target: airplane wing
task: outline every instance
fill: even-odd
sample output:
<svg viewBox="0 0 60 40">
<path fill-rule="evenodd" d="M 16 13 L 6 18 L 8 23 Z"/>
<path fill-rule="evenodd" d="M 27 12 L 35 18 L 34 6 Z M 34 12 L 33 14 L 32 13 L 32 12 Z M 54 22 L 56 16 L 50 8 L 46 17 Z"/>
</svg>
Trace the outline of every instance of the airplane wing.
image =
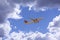
<svg viewBox="0 0 60 40">
<path fill-rule="evenodd" d="M 41 20 L 42 20 L 42 18 L 38 18 L 34 19 L 31 18 L 32 22 L 37 23 Z"/>
</svg>

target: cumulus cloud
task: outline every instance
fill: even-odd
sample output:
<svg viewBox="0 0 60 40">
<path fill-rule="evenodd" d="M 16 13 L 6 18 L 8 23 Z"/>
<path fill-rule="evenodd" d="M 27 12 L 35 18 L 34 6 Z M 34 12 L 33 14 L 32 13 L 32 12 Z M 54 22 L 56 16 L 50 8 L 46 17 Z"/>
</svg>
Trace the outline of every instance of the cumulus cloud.
<svg viewBox="0 0 60 40">
<path fill-rule="evenodd" d="M 8 0 L 9 3 L 14 6 L 14 4 L 19 4 L 23 6 L 29 6 L 29 10 L 31 10 L 32 7 L 34 10 L 38 10 L 36 9 L 40 10 L 42 9 L 55 8 L 60 8 L 60 4 L 59 6 L 60 2 L 60 0 L 17 0 L 19 1 L 13 0 Z M 44 10 L 44 11 L 45 11 L 46 10 Z"/>
<path fill-rule="evenodd" d="M 0 29 L 0 37 L 3 37 L 4 35 L 4 31 L 1 27 Z"/>
<path fill-rule="evenodd" d="M 49 28 L 52 33 L 53 29 L 55 31 L 59 31 L 60 29 L 60 15 L 58 16 L 56 16 L 53 20 L 53 21 L 49 23 L 48 28 L 48 30 Z"/>
<path fill-rule="evenodd" d="M 19 15 L 21 11 L 20 8 L 21 7 L 17 4 L 16 3 L 16 7 L 15 7 L 13 12 L 9 14 L 8 18 L 15 19 L 20 19 L 23 18 Z"/>
<path fill-rule="evenodd" d="M 36 9 L 41 10 L 41 8 L 47 9 L 50 8 L 48 9 L 55 8 L 60 8 L 60 0 L 35 0 L 35 5 L 33 6 L 35 10 L 38 10 Z"/>
<path fill-rule="evenodd" d="M 48 26 L 49 32 L 53 33 L 54 37 L 58 38 L 56 39 L 59 40 L 60 40 L 59 36 L 60 38 L 60 15 L 58 16 L 57 16 L 52 20 L 54 21 L 50 22 Z"/>
<path fill-rule="evenodd" d="M 17 13 L 21 13 L 19 11 L 19 7 L 21 6 L 18 6 L 19 4 L 12 2 L 14 0 L 0 0 L 0 23 L 2 23 L 6 21 L 7 17 L 10 18 L 16 18 L 15 19 L 19 18 L 17 19 L 21 18 L 23 17 L 18 16 L 19 14 Z M 9 16 L 11 17 L 8 17 Z M 16 16 L 17 17 L 15 17 L 15 16 Z"/>
<path fill-rule="evenodd" d="M 18 19 L 22 18 L 20 15 L 21 10 L 18 9 L 20 9 L 20 5 L 15 2 L 12 1 L 14 0 L 0 0 L 0 39 L 2 40 L 2 38 L 10 38 L 9 37 L 9 35 L 11 30 L 11 26 L 9 20 L 8 22 L 8 18 Z M 4 40 L 5 40 L 6 39 L 4 39 Z"/>
<path fill-rule="evenodd" d="M 31 9 L 32 7 L 35 11 L 36 9 L 41 10 L 42 8 L 46 9 L 51 8 L 60 8 L 60 0 L 20 0 L 20 4 L 24 6 L 29 6 L 29 4 Z M 15 2 L 17 2 L 16 0 Z"/>
<path fill-rule="evenodd" d="M 6 23 L 0 24 L 0 33 L 1 37 L 8 36 L 8 35 L 11 30 L 10 24 L 9 21 L 4 22 Z"/>
<path fill-rule="evenodd" d="M 60 38 L 60 15 L 55 17 L 52 22 L 49 23 L 48 28 L 49 32 L 48 32 L 44 34 L 40 32 L 37 31 L 35 32 L 24 33 L 23 31 L 15 32 L 10 33 L 11 29 L 12 31 L 10 23 L 7 19 L 9 18 L 18 19 L 23 18 L 21 17 L 20 17 L 19 13 L 22 11 L 19 9 L 20 5 L 27 6 L 29 6 L 29 10 L 31 10 L 31 8 L 35 9 L 48 8 L 59 8 L 60 7 L 59 3 L 60 5 L 60 0 L 17 0 L 19 1 L 13 0 L 0 0 L 0 39 L 2 40 L 3 36 L 4 38 L 4 40 L 60 40 L 59 36 Z M 43 11 L 45 10 L 43 9 L 42 9 Z M 33 2 L 33 6 L 32 4 Z M 2 24 L 1 25 L 1 23 L 2 23 Z"/>
<path fill-rule="evenodd" d="M 60 0 L 35 0 L 37 1 L 37 5 L 36 3 L 37 7 L 54 7 L 52 8 L 56 7 L 59 7 L 60 6 L 59 3 L 60 5 Z"/>
<path fill-rule="evenodd" d="M 59 36 L 60 38 L 60 25 L 59 27 L 60 21 L 59 23 L 60 19 L 60 15 L 58 16 L 56 16 L 53 20 L 53 21 L 49 23 L 48 28 L 49 32 L 48 32 L 44 34 L 40 32 L 36 31 L 34 32 L 30 31 L 29 33 L 25 33 L 22 31 L 17 32 L 13 32 L 9 34 L 8 34 L 7 38 L 4 39 L 7 40 L 60 40 Z M 57 24 L 56 25 L 56 23 L 57 23 Z"/>
<path fill-rule="evenodd" d="M 29 10 L 31 10 L 32 7 L 35 11 L 36 9 L 40 10 L 45 11 L 45 9 L 50 8 L 60 8 L 60 4 L 59 6 L 60 2 L 60 0 L 17 0 L 19 1 L 13 0 L 0 0 L 0 23 L 2 23 L 6 21 L 7 17 L 8 16 L 10 15 L 10 17 L 8 17 L 8 18 L 12 17 L 10 18 L 16 18 L 14 19 L 18 18 L 18 19 L 23 17 L 19 17 L 21 16 L 17 13 L 20 13 L 19 7 L 22 5 L 25 6 L 29 6 Z M 17 16 L 17 15 L 18 15 L 19 16 Z M 16 16 L 16 17 L 15 17 L 15 16 Z"/>
<path fill-rule="evenodd" d="M 9 37 L 4 40 L 13 40 L 11 39 L 16 40 L 57 40 L 54 36 L 53 34 L 49 33 L 44 34 L 40 32 L 33 32 L 25 33 L 21 31 L 20 32 L 16 33 L 18 32 L 13 32 L 8 36 Z"/>
<path fill-rule="evenodd" d="M 33 32 L 25 33 L 21 31 L 20 32 L 16 33 L 18 32 L 12 32 L 9 37 L 10 38 L 4 39 L 7 40 L 11 40 L 12 37 L 14 40 L 37 40 L 37 37 L 41 39 L 38 40 L 43 39 L 44 36 L 45 35 L 39 32 Z"/>
</svg>

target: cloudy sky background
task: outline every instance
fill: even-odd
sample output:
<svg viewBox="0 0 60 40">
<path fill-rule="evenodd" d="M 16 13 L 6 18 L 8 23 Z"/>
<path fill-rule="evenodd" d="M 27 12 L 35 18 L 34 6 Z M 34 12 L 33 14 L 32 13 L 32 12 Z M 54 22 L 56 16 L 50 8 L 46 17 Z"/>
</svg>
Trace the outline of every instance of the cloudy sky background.
<svg viewBox="0 0 60 40">
<path fill-rule="evenodd" d="M 60 6 L 60 0 L 17 0 L 19 1 L 15 0 L 0 0 L 0 40 L 60 40 L 59 36 L 60 38 L 60 8 L 59 10 Z M 32 24 L 28 25 L 24 24 L 23 20 L 25 19 L 29 20 L 29 16 L 30 17 L 34 18 L 43 17 L 43 20 L 36 24 Z"/>
</svg>

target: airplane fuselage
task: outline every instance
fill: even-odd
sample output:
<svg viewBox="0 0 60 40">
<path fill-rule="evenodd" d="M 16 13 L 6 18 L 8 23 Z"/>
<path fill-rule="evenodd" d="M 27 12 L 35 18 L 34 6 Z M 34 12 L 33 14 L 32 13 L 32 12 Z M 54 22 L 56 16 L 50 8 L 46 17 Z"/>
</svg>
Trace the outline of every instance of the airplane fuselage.
<svg viewBox="0 0 60 40">
<path fill-rule="evenodd" d="M 39 22 L 39 20 L 37 19 L 33 19 L 35 20 L 31 20 L 35 23 Z"/>
</svg>

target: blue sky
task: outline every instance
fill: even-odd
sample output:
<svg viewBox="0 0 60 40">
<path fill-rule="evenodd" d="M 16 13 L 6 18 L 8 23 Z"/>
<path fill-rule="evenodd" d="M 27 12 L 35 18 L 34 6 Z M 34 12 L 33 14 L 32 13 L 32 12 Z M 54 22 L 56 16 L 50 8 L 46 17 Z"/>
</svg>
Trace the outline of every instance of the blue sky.
<svg viewBox="0 0 60 40">
<path fill-rule="evenodd" d="M 13 19 L 10 20 L 12 25 L 15 26 L 17 26 L 17 29 L 14 29 L 14 27 L 12 27 L 14 31 L 16 31 L 20 30 L 26 32 L 27 32 L 34 31 L 32 32 L 38 31 L 44 33 L 48 32 L 48 29 L 47 28 L 50 21 L 52 21 L 52 20 L 54 17 L 59 15 L 60 14 L 60 10 L 59 12 L 58 9 L 49 9 L 45 11 L 41 11 L 35 12 L 37 11 L 31 10 L 29 11 L 28 7 L 21 7 L 21 11 L 22 10 L 20 15 L 23 17 L 23 18 L 17 21 L 18 20 L 11 20 Z M 32 20 L 29 18 L 38 18 L 41 17 L 44 19 L 42 20 L 38 23 L 26 24 L 25 25 L 24 20 L 29 20 L 27 21 Z"/>
<path fill-rule="evenodd" d="M 0 0 L 0 40 L 60 40 L 60 0 L 16 0 L 18 1 L 14 0 Z M 30 23 L 31 19 L 30 18 L 36 19 L 34 18 L 40 18 L 40 17 L 43 19 L 41 20 L 37 23 L 25 24 L 24 21 L 25 20 L 29 21 Z"/>
</svg>

